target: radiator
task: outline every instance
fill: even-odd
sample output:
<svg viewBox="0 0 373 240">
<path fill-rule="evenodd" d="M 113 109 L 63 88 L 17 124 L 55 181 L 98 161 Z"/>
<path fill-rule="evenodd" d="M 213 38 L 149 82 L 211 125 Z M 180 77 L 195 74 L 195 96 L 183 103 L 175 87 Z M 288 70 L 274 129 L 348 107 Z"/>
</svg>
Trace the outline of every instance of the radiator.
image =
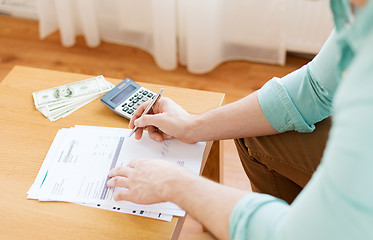
<svg viewBox="0 0 373 240">
<path fill-rule="evenodd" d="M 38 19 L 37 13 L 37 9 L 36 4 L 37 0 L 0 0 L 0 14 L 3 14 L 22 18 L 37 19 Z"/>
<path fill-rule="evenodd" d="M 287 51 L 312 54 L 316 54 L 321 48 L 332 30 L 334 25 L 332 17 L 332 13 L 330 9 L 329 0 L 287 0 L 287 8 L 285 17 L 286 35 L 286 47 Z"/>
</svg>

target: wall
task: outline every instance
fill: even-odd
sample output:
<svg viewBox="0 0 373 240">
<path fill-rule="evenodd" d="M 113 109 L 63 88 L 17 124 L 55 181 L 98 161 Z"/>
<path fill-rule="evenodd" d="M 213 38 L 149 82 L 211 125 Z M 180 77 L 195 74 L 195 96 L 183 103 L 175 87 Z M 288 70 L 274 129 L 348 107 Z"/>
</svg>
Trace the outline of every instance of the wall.
<svg viewBox="0 0 373 240">
<path fill-rule="evenodd" d="M 12 16 L 31 19 L 37 19 L 37 13 L 36 4 L 37 0 L 0 0 L 0 14 L 10 15 Z"/>
</svg>

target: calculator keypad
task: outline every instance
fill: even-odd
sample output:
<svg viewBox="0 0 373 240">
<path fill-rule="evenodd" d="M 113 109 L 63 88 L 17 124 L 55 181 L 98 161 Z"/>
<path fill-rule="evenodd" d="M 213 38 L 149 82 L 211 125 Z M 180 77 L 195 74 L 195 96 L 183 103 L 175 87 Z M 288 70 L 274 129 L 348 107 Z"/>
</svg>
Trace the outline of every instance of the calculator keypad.
<svg viewBox="0 0 373 240">
<path fill-rule="evenodd" d="M 121 106 L 122 107 L 122 111 L 126 117 L 127 114 L 127 117 L 131 118 L 134 113 L 141 104 L 153 98 L 154 98 L 155 94 L 152 92 L 143 88 L 140 88 L 132 97 L 123 102 Z"/>
</svg>

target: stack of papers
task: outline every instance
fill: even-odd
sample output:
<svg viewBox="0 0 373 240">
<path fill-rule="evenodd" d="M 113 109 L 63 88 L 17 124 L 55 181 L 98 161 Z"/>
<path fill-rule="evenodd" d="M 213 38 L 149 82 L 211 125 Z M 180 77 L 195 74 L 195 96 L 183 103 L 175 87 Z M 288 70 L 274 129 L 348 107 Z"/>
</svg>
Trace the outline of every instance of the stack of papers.
<svg viewBox="0 0 373 240">
<path fill-rule="evenodd" d="M 169 221 L 175 216 L 184 216 L 185 212 L 176 205 L 169 202 L 147 205 L 141 205 L 126 201 L 114 201 L 113 196 L 115 192 L 124 189 L 118 188 L 108 188 L 106 184 L 109 179 L 108 174 L 111 169 L 117 166 L 125 166 L 133 159 L 152 159 L 156 161 L 160 159 L 176 163 L 197 174 L 200 172 L 205 143 L 187 144 L 175 139 L 158 142 L 151 140 L 146 130 L 141 140 L 136 140 L 128 137 L 131 130 L 126 129 L 86 126 L 76 126 L 72 128 L 59 130 L 47 154 L 36 178 L 28 193 L 28 198 L 43 201 L 59 201 L 70 202 L 103 209 L 142 216 Z"/>
<path fill-rule="evenodd" d="M 51 121 L 55 121 L 68 115 L 104 94 L 114 88 L 114 85 L 105 80 L 104 76 L 98 76 L 92 78 L 81 81 L 36 92 L 33 93 L 34 103 L 37 109 L 46 117 Z"/>
</svg>

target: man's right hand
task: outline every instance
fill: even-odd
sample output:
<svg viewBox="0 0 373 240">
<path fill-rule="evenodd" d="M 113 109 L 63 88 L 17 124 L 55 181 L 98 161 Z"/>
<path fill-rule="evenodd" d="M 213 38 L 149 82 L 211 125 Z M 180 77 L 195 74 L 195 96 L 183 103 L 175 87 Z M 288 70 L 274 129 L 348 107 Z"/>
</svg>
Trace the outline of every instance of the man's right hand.
<svg viewBox="0 0 373 240">
<path fill-rule="evenodd" d="M 150 113 L 141 117 L 141 115 L 150 102 L 143 103 L 136 111 L 131 119 L 129 124 L 129 128 L 134 128 L 135 126 L 139 127 L 135 133 L 135 138 L 139 140 L 142 136 L 144 127 L 148 127 L 149 136 L 153 139 L 157 141 L 161 141 L 173 138 L 174 137 L 188 143 L 194 143 L 192 134 L 190 134 L 190 131 L 193 126 L 194 120 L 196 116 L 188 113 L 185 110 L 170 99 L 166 97 L 161 97 L 155 105 Z"/>
</svg>

